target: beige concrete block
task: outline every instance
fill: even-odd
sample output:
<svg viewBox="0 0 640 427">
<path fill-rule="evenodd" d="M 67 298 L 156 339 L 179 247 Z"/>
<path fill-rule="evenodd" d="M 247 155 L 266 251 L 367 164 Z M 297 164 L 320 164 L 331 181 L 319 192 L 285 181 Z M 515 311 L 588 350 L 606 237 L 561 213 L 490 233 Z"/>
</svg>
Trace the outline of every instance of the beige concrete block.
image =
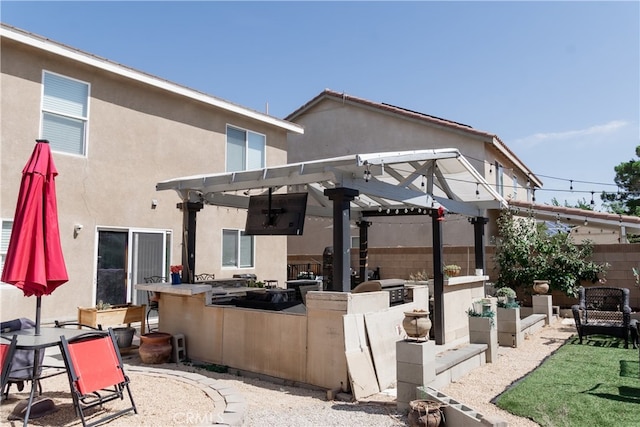
<svg viewBox="0 0 640 427">
<path fill-rule="evenodd" d="M 514 333 L 515 334 L 507 333 L 503 333 L 499 331 L 498 334 L 498 342 L 499 346 L 512 347 L 517 347 L 522 344 L 524 340 L 524 336 L 522 332 Z"/>
<path fill-rule="evenodd" d="M 399 362 L 418 364 L 422 364 L 426 365 L 435 363 L 435 342 L 431 341 L 424 342 L 402 341 L 398 341 L 396 344 L 396 360 Z"/>
<path fill-rule="evenodd" d="M 310 293 L 306 296 L 307 301 L 306 305 L 308 310 L 318 309 L 325 310 L 347 312 L 348 301 L 351 296 L 351 293 L 323 291 L 325 292 Z"/>
<path fill-rule="evenodd" d="M 492 326 L 492 322 L 495 322 L 495 319 L 488 318 L 484 317 L 469 317 L 468 320 L 469 328 L 469 332 L 487 332 L 496 327 Z"/>
<path fill-rule="evenodd" d="M 355 294 L 351 294 L 351 296 L 348 300 L 347 311 L 349 314 L 358 313 L 365 313 L 378 312 L 389 308 L 389 293 L 385 291 L 380 291 L 376 292 L 371 292 Z"/>
<path fill-rule="evenodd" d="M 547 316 L 545 320 L 545 324 L 548 325 L 552 322 L 553 314 L 552 295 L 533 295 L 532 300 L 533 314 L 544 314 Z"/>
<path fill-rule="evenodd" d="M 398 381 L 396 388 L 396 399 L 398 403 L 403 402 L 407 403 L 411 401 L 416 399 L 417 394 L 417 387 L 421 385 L 409 382 L 404 382 Z"/>
<path fill-rule="evenodd" d="M 498 330 L 499 332 L 516 334 L 514 333 L 520 332 L 521 328 L 521 322 L 519 318 L 517 321 L 506 321 L 506 320 L 498 322 Z"/>
<path fill-rule="evenodd" d="M 431 382 L 435 379 L 435 364 L 424 365 L 422 364 L 415 364 L 403 362 L 397 362 L 397 382 L 403 382 L 412 383 L 420 385 L 425 385 Z"/>
</svg>

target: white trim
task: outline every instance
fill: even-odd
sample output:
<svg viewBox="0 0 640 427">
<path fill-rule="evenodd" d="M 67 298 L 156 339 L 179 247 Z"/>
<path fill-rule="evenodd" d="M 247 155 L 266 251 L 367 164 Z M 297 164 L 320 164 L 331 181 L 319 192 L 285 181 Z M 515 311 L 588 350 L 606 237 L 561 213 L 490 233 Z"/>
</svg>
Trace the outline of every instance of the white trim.
<svg viewBox="0 0 640 427">
<path fill-rule="evenodd" d="M 299 134 L 303 134 L 305 130 L 302 126 L 264 114 L 188 88 L 126 67 L 56 43 L 47 39 L 43 39 L 31 34 L 24 33 L 8 28 L 3 25 L 0 29 L 0 37 L 4 37 L 81 63 L 86 64 L 123 77 L 146 84 L 220 108 L 249 118 Z"/>
</svg>

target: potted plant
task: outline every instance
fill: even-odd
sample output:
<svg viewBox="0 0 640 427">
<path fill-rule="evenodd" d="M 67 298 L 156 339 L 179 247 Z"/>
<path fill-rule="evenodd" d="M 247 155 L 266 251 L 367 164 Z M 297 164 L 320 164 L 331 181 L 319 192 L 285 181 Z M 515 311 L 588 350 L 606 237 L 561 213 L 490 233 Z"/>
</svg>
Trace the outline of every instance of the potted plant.
<svg viewBox="0 0 640 427">
<path fill-rule="evenodd" d="M 486 303 L 482 300 L 474 302 L 474 306 L 470 308 L 466 311 L 470 319 L 473 318 L 483 318 L 487 319 L 492 328 L 495 324 L 495 320 L 496 314 L 491 308 L 490 303 Z M 478 305 L 480 305 L 481 309 L 478 309 Z"/>
<path fill-rule="evenodd" d="M 444 274 L 448 277 L 454 277 L 459 275 L 461 271 L 461 267 L 455 264 L 444 265 L 443 270 Z"/>
<path fill-rule="evenodd" d="M 173 285 L 180 284 L 181 282 L 180 272 L 182 271 L 183 267 L 182 265 L 171 265 L 170 268 L 171 278 L 171 282 Z"/>
<path fill-rule="evenodd" d="M 505 286 L 497 289 L 495 294 L 498 300 L 499 306 L 503 306 L 500 304 L 517 304 L 515 300 L 516 296 L 515 290 L 509 287 Z"/>
</svg>

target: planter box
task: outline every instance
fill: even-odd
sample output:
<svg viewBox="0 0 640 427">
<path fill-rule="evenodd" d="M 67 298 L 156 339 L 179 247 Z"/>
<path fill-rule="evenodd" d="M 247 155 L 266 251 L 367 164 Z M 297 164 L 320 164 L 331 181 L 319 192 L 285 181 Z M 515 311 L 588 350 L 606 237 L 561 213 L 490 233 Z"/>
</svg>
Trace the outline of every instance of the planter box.
<svg viewBox="0 0 640 427">
<path fill-rule="evenodd" d="M 141 331 L 145 331 L 145 319 L 146 305 L 127 305 L 125 306 L 113 306 L 112 308 L 104 310 L 98 310 L 95 308 L 86 308 L 78 307 L 78 323 L 85 324 L 94 327 L 101 325 L 105 328 L 112 326 L 116 326 L 126 324 L 129 326 L 134 322 L 141 322 Z"/>
</svg>

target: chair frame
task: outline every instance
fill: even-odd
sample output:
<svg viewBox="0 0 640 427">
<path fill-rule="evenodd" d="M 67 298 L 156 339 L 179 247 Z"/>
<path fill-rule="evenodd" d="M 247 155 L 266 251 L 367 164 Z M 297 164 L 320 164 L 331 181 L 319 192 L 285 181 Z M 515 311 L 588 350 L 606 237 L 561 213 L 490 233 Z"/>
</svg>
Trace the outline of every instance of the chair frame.
<svg viewBox="0 0 640 427">
<path fill-rule="evenodd" d="M 159 302 L 152 299 L 155 297 L 155 292 L 151 291 L 147 291 L 148 306 L 146 316 L 146 321 L 148 333 L 152 331 L 149 320 L 150 314 L 154 310 L 159 316 Z M 144 278 L 145 283 L 162 283 L 166 281 L 166 277 L 162 276 L 150 276 Z M 144 331 L 140 332 L 144 334 Z"/>
<path fill-rule="evenodd" d="M 203 273 L 199 274 L 196 274 L 194 277 L 195 282 L 205 282 L 215 280 L 215 274 L 207 273 Z"/>
<path fill-rule="evenodd" d="M 9 374 L 10 374 L 13 362 L 13 357 L 16 349 L 17 343 L 17 335 L 13 335 L 9 343 L 7 344 L 0 344 L 1 347 L 6 347 L 6 351 L 2 351 L 1 360 L 1 370 L 2 368 L 0 383 L 0 401 L 4 400 L 3 397 L 6 397 L 4 391 L 9 382 Z M 7 389 L 7 396 L 8 394 L 8 387 Z M 7 338 L 1 338 L 7 340 Z"/>
<path fill-rule="evenodd" d="M 79 330 L 80 329 L 88 329 L 96 331 L 103 331 L 102 325 L 98 323 L 97 327 L 93 327 L 93 326 L 76 322 L 63 322 L 56 320 L 54 321 L 55 325 L 54 328 L 65 328 L 71 326 L 77 326 Z"/>
<path fill-rule="evenodd" d="M 83 426 L 94 426 L 108 421 L 132 411 L 136 414 L 138 413 L 129 385 L 130 381 L 124 371 L 123 362 L 117 345 L 117 341 L 112 328 L 107 331 L 89 331 L 70 340 L 61 335 L 61 348 L 71 388 L 73 400 L 77 415 L 81 418 Z M 85 410 L 99 406 L 116 399 L 124 400 L 125 388 L 131 405 L 125 409 L 112 413 L 88 423 L 85 417 Z M 100 365 L 100 353 L 90 348 L 92 341 L 96 341 L 95 345 L 103 345 L 102 350 L 108 350 L 109 354 L 101 354 L 110 360 L 102 361 L 108 365 Z M 111 376 L 118 379 L 112 384 L 113 380 L 107 380 Z M 108 370 L 110 362 L 116 362 L 116 366 L 112 366 Z M 101 339 L 103 343 L 96 343 Z"/>
</svg>

